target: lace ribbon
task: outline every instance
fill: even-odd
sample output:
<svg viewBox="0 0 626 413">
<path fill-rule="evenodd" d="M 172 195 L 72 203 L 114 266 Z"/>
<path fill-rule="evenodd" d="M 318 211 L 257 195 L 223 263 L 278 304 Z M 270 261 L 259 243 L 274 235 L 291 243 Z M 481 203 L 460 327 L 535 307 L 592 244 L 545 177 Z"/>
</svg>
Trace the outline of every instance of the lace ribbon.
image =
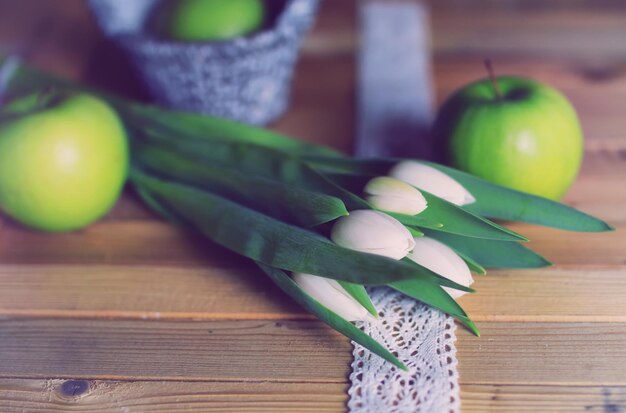
<svg viewBox="0 0 626 413">
<path fill-rule="evenodd" d="M 404 372 L 353 342 L 354 348 L 348 407 L 351 413 L 377 413 L 382 412 L 399 413 L 414 412 L 419 413 L 460 412 L 460 403 L 455 338 L 456 327 L 452 318 L 439 311 L 386 287 L 377 287 L 369 290 L 373 303 L 379 311 L 380 319 L 374 323 L 364 323 L 360 326 L 362 330 L 387 347 L 409 368 L 409 372 Z"/>
</svg>

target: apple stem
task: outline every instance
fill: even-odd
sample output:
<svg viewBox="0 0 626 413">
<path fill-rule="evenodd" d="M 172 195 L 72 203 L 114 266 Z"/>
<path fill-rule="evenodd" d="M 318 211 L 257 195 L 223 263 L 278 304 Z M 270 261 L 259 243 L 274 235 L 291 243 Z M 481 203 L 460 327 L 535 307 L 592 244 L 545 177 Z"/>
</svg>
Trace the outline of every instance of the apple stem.
<svg viewBox="0 0 626 413">
<path fill-rule="evenodd" d="M 502 95 L 498 84 L 495 76 L 493 67 L 492 63 L 490 59 L 484 59 L 484 64 L 493 87 L 495 95 L 497 100 L 502 100 Z"/>
</svg>

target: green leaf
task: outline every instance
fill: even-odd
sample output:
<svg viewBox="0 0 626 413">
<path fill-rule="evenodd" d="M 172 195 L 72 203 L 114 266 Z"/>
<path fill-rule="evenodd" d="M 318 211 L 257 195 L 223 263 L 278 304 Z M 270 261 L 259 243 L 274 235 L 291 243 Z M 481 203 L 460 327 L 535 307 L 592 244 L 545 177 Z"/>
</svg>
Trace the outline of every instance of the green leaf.
<svg viewBox="0 0 626 413">
<path fill-rule="evenodd" d="M 424 229 L 425 234 L 442 242 L 454 250 L 487 268 L 536 268 L 545 267 L 551 265 L 549 261 L 519 243 L 489 240 L 472 238 L 436 231 Z"/>
<path fill-rule="evenodd" d="M 443 226 L 420 225 L 423 227 L 439 231 L 462 235 L 468 237 L 488 239 L 503 241 L 529 241 L 525 237 L 484 218 L 466 211 L 465 209 L 449 202 L 425 191 L 420 190 L 428 203 L 428 207 L 420 214 L 423 218 L 441 222 Z"/>
<path fill-rule="evenodd" d="M 155 128 L 168 132 L 171 139 L 182 141 L 189 139 L 205 141 L 209 143 L 215 140 L 237 141 L 275 149 L 287 154 L 296 155 L 309 155 L 313 154 L 325 156 L 342 156 L 338 152 L 329 148 L 300 141 L 263 128 L 251 126 L 226 119 L 186 112 L 162 109 L 158 107 L 128 103 L 123 105 L 118 105 L 123 115 L 136 125 L 150 125 Z"/>
<path fill-rule="evenodd" d="M 381 158 L 366 158 L 344 157 L 329 157 L 312 154 L 303 157 L 303 159 L 325 174 L 346 174 L 372 176 L 385 176 L 393 166 L 398 162 L 407 159 Z"/>
<path fill-rule="evenodd" d="M 134 168 L 131 172 L 131 179 L 135 185 L 151 194 L 166 211 L 192 226 L 218 244 L 251 259 L 279 268 L 295 272 L 302 272 L 350 282 L 357 284 L 378 285 L 409 278 L 427 278 L 443 285 L 467 291 L 472 290 L 444 278 L 427 269 L 380 256 L 355 251 L 341 247 L 316 233 L 278 220 L 211 193 L 174 182 L 154 178 Z"/>
<path fill-rule="evenodd" d="M 365 201 L 330 180 L 312 168 L 306 163 L 295 157 L 280 152 L 272 148 L 264 147 L 245 142 L 214 140 L 210 142 L 196 139 L 179 140 L 168 138 L 163 130 L 145 127 L 140 131 L 134 127 L 131 132 L 135 140 L 157 146 L 176 153 L 188 159 L 207 164 L 214 164 L 221 167 L 231 167 L 235 165 L 237 169 L 248 174 L 271 179 L 312 191 L 320 192 L 341 199 L 349 210 L 371 208 Z"/>
<path fill-rule="evenodd" d="M 364 286 L 359 284 L 355 284 L 343 281 L 338 281 L 338 282 L 350 296 L 351 296 L 358 302 L 371 314 L 376 318 L 378 318 L 378 313 L 369 296 Z"/>
<path fill-rule="evenodd" d="M 466 188 L 476 199 L 475 203 L 465 206 L 467 210 L 486 216 L 499 219 L 520 221 L 574 231 L 587 232 L 595 232 L 610 231 L 614 229 L 606 223 L 592 216 L 560 203 L 536 196 L 500 186 L 466 173 L 447 167 L 432 163 L 425 163 L 451 176 Z"/>
<path fill-rule="evenodd" d="M 171 151 L 167 151 L 151 145 L 139 145 L 133 147 L 133 162 L 148 170 L 154 171 L 160 176 L 199 186 L 231 200 L 272 216 L 278 219 L 308 227 L 315 226 L 349 214 L 343 203 L 339 198 L 315 192 L 304 190 L 299 187 L 244 173 L 232 167 L 206 163 L 200 163 L 182 157 Z"/>
<path fill-rule="evenodd" d="M 187 224 L 174 215 L 169 211 L 154 198 L 151 193 L 140 186 L 136 185 L 133 185 L 136 192 L 144 203 L 154 212 L 163 218 L 170 221 L 175 224 L 182 226 L 186 226 Z"/>
<path fill-rule="evenodd" d="M 270 277 L 274 283 L 303 307 L 315 315 L 334 329 L 354 341 L 403 370 L 408 371 L 407 367 L 385 348 L 358 328 L 321 304 L 311 296 L 307 294 L 282 270 L 261 263 L 257 263 L 262 270 Z"/>
<path fill-rule="evenodd" d="M 460 320 L 465 325 L 475 334 L 479 336 L 479 331 L 462 308 L 455 300 L 438 285 L 428 281 L 415 279 L 405 280 L 392 283 L 389 286 L 406 295 L 422 302 L 428 305 L 441 310 Z"/>
</svg>

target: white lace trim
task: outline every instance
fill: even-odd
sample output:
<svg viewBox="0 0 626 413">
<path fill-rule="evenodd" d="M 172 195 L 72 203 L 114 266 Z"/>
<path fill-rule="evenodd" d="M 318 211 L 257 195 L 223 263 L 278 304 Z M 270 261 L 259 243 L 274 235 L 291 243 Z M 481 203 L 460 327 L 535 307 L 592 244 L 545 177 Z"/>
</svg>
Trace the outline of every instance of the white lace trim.
<svg viewBox="0 0 626 413">
<path fill-rule="evenodd" d="M 452 318 L 415 300 L 386 287 L 368 289 L 373 302 L 379 312 L 380 318 L 378 322 L 370 323 L 361 323 L 360 327 L 368 334 L 391 350 L 409 368 L 409 372 L 404 372 L 353 342 L 354 348 L 348 407 L 351 413 L 404 413 L 408 412 L 423 413 L 460 413 L 460 403 L 455 338 L 456 327 Z"/>
</svg>

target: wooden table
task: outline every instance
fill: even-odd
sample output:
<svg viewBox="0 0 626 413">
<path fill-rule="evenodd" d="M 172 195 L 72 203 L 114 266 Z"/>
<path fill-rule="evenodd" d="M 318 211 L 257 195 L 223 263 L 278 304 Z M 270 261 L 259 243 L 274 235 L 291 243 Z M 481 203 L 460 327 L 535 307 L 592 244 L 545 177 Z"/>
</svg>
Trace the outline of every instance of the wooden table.
<svg viewBox="0 0 626 413">
<path fill-rule="evenodd" d="M 74 412 L 344 411 L 351 350 L 349 342 L 298 308 L 257 271 L 232 254 L 156 219 L 127 194 L 106 219 L 78 233 L 51 235 L 29 231 L 5 219 L 0 224 L 0 412 Z M 537 1 L 472 2 L 472 7 L 450 0 L 433 2 L 433 17 L 436 85 L 439 100 L 463 83 L 482 76 L 481 59 L 487 55 L 496 61 L 497 71 L 531 76 L 562 89 L 579 109 L 587 139 L 583 172 L 564 202 L 599 216 L 618 228 L 613 234 L 576 234 L 513 223 L 512 228 L 531 238 L 531 246 L 557 265 L 542 270 L 494 271 L 476 279 L 478 294 L 460 299 L 483 333 L 480 339 L 459 328 L 458 340 L 463 408 L 466 412 L 505 411 L 550 411 L 621 412 L 626 410 L 626 231 L 626 12 L 619 1 L 558 0 L 547 5 Z M 292 109 L 274 128 L 301 138 L 349 151 L 353 134 L 355 22 L 353 1 L 325 1 L 317 28 L 306 42 L 296 78 Z M 90 52 L 99 37 L 81 1 L 0 1 L 0 42 L 12 42 L 24 34 L 37 15 L 54 10 L 63 20 L 62 29 L 40 46 L 31 60 L 37 65 L 74 78 L 86 78 Z"/>
</svg>

